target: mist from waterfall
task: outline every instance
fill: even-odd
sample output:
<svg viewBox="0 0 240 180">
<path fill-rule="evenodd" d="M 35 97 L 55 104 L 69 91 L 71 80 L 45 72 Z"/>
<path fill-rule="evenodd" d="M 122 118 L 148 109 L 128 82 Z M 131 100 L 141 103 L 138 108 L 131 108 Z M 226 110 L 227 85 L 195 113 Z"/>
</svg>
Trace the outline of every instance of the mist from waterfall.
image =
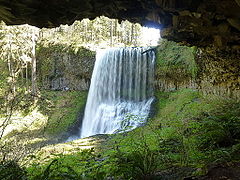
<svg viewBox="0 0 240 180">
<path fill-rule="evenodd" d="M 100 50 L 97 51 L 95 66 L 94 68 L 89 92 L 82 125 L 80 132 L 80 137 L 82 138 L 97 134 L 110 134 L 132 129 L 144 123 L 148 117 L 153 97 L 154 68 L 155 54 L 153 51 L 146 51 L 148 48 L 110 48 L 112 49 Z"/>
</svg>

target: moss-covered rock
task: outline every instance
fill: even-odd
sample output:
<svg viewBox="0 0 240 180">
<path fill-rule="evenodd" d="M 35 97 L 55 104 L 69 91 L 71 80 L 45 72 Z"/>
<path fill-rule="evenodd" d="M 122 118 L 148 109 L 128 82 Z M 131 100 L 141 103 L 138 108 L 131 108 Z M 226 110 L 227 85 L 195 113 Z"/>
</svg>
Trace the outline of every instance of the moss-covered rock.
<svg viewBox="0 0 240 180">
<path fill-rule="evenodd" d="M 40 86 L 45 89 L 60 90 L 86 90 L 89 88 L 91 76 L 93 70 L 95 59 L 95 52 L 89 50 L 82 47 L 78 47 L 73 45 L 56 44 L 52 44 L 39 44 L 37 49 L 38 75 Z"/>
<path fill-rule="evenodd" d="M 222 96 L 236 98 L 240 98 L 240 76 L 239 72 L 240 66 L 239 60 L 240 58 L 240 54 L 238 50 L 234 49 L 219 49 L 215 47 L 200 48 L 192 47 L 182 46 L 174 42 L 168 41 L 163 40 L 157 48 L 156 55 L 157 55 L 156 62 L 155 84 L 156 90 L 169 91 L 184 88 L 190 88 L 197 89 L 202 92 L 206 94 L 213 94 L 218 96 Z"/>
<path fill-rule="evenodd" d="M 194 47 L 181 46 L 174 42 L 163 40 L 162 40 L 157 48 L 156 55 L 156 59 L 155 80 L 156 88 L 163 91 L 175 90 L 181 88 L 196 88 L 196 80 L 198 68 L 196 63 L 195 60 L 195 56 L 196 48 Z"/>
<path fill-rule="evenodd" d="M 78 121 L 81 121 L 82 116 L 83 118 L 83 113 L 87 97 L 87 92 L 69 91 L 68 92 L 62 91 L 43 91 L 42 96 L 45 100 L 43 103 L 39 102 L 39 110 L 48 117 L 48 119 L 47 123 L 44 128 L 45 132 L 44 130 L 45 135 L 51 136 L 62 135 L 67 133 L 69 129 L 70 128 L 75 125 Z"/>
</svg>

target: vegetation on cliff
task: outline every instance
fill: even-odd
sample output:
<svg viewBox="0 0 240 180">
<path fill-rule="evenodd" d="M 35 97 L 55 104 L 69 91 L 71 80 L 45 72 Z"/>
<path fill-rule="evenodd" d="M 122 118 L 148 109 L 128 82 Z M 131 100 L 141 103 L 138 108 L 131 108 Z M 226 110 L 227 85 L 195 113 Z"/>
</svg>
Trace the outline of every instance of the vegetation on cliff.
<svg viewBox="0 0 240 180">
<path fill-rule="evenodd" d="M 195 60 L 196 47 L 192 47 L 190 48 L 186 46 L 181 46 L 177 43 L 165 40 L 161 40 L 156 52 L 157 57 L 156 60 L 156 78 L 161 77 L 165 79 L 169 79 L 173 81 L 182 81 L 191 79 L 195 79 L 197 75 L 197 64 Z"/>
</svg>

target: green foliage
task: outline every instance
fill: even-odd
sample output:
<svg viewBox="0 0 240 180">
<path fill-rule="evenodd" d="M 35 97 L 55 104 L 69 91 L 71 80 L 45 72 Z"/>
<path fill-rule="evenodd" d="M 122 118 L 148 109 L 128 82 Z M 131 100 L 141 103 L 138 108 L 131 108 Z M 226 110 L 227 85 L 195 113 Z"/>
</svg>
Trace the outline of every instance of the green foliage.
<svg viewBox="0 0 240 180">
<path fill-rule="evenodd" d="M 7 23 L 11 23 L 13 18 L 14 18 L 14 16 L 11 12 L 10 9 L 2 5 L 0 5 L 0 13 L 1 21 L 5 21 Z M 1 3 L 2 0 L 0 2 Z"/>
<path fill-rule="evenodd" d="M 45 128 L 44 127 L 45 131 L 48 135 L 58 135 L 62 133 L 67 131 L 69 127 L 73 125 L 76 121 L 78 117 L 78 113 L 83 110 L 86 100 L 87 96 L 87 92 L 71 91 L 42 91 L 41 98 L 43 101 L 38 101 L 39 111 L 48 116 L 48 122 Z"/>
<path fill-rule="evenodd" d="M 180 179 L 188 176 L 204 174 L 207 166 L 213 163 L 223 163 L 240 160 L 240 138 L 239 134 L 240 120 L 240 103 L 236 101 L 216 98 L 217 97 L 204 97 L 196 91 L 186 89 L 174 92 L 156 92 L 155 96 L 158 100 L 155 106 L 157 110 L 154 118 L 148 121 L 147 126 L 140 127 L 132 131 L 111 135 L 109 140 L 101 147 L 101 151 L 86 150 L 70 155 L 57 154 L 55 159 L 51 159 L 45 164 L 38 163 L 28 168 L 28 172 L 30 179 L 104 179 L 110 178 L 117 179 L 147 179 L 160 178 L 164 179 L 165 174 L 173 179 Z M 134 116 L 128 116 L 128 118 L 137 118 Z M 185 167 L 189 167 L 188 171 Z"/>
<path fill-rule="evenodd" d="M 86 19 L 81 20 L 83 21 L 75 21 L 71 26 L 65 25 L 61 25 L 60 27 L 51 29 L 43 29 L 42 32 L 43 37 L 42 40 L 47 43 L 54 44 L 64 44 L 67 46 L 73 45 L 76 46 L 83 46 L 88 48 L 95 49 L 98 47 L 122 46 L 120 47 L 127 46 L 141 46 L 142 43 L 145 43 L 141 37 L 142 33 L 142 28 L 140 24 L 135 23 L 131 23 L 128 21 L 122 21 L 120 22 L 116 19 L 110 19 L 104 16 L 100 16 L 92 20 Z"/>
<path fill-rule="evenodd" d="M 195 56 L 196 48 L 194 47 L 181 46 L 174 42 L 170 41 L 162 40 L 157 48 L 157 56 L 156 63 L 157 65 L 156 72 L 158 76 L 162 76 L 166 78 L 174 79 L 179 81 L 191 78 L 191 79 L 195 79 L 197 75 L 197 65 L 195 61 Z"/>
<path fill-rule="evenodd" d="M 80 115 L 83 111 L 86 100 L 87 94 L 86 92 L 67 91 L 62 92 L 60 91 L 41 91 L 38 98 L 34 101 L 32 96 L 29 94 L 22 97 L 16 95 L 16 99 L 11 103 L 13 107 L 13 114 L 9 115 L 10 116 L 2 115 L 0 117 L 1 125 L 1 129 L 4 133 L 6 127 L 6 131 L 3 137 L 1 133 L 0 144 L 0 158 L 2 159 L 9 160 L 18 158 L 21 160 L 29 153 L 40 146 L 46 145 L 49 140 L 54 142 L 61 139 L 63 135 L 65 135 L 70 128 L 75 125 Z"/>
<path fill-rule="evenodd" d="M 145 127 L 141 127 L 131 132 L 126 133 L 113 136 L 109 143 L 111 148 L 105 152 L 108 158 L 109 176 L 120 177 L 124 179 L 148 178 L 160 171 L 166 170 L 173 167 L 178 168 L 191 167 L 196 169 L 202 167 L 202 171 L 197 173 L 204 173 L 206 166 L 211 163 L 227 162 L 237 160 L 240 158 L 238 154 L 239 150 L 239 135 L 240 115 L 239 113 L 240 103 L 232 100 L 225 100 L 213 97 L 203 97 L 196 91 L 186 89 L 180 91 L 168 93 L 160 92 L 156 94 L 158 101 L 156 105 L 159 109 L 156 113 L 155 118 L 149 121 Z M 190 175 L 194 172 L 190 170 L 189 174 L 183 174 L 183 177 Z"/>
<path fill-rule="evenodd" d="M 95 154 L 93 149 L 88 149 L 90 150 L 83 150 L 77 153 L 70 155 L 56 154 L 54 159 L 50 159 L 45 165 L 39 164 L 34 164 L 26 170 L 28 170 L 28 176 L 30 180 L 42 180 L 63 179 L 71 180 L 92 179 L 103 179 L 103 174 L 100 172 L 98 167 L 100 166 L 101 162 Z"/>
<path fill-rule="evenodd" d="M 25 169 L 20 167 L 16 162 L 12 161 L 4 161 L 0 162 L 0 179 L 3 180 L 23 180 L 27 179 L 26 172 L 26 170 Z"/>
<path fill-rule="evenodd" d="M 163 146 L 160 147 L 160 137 L 153 132 L 153 134 L 148 133 L 146 130 L 142 129 L 137 129 L 139 130 L 128 133 L 120 134 L 113 138 L 108 144 L 113 144 L 110 150 L 105 151 L 105 156 L 107 156 L 105 168 L 108 176 L 117 178 L 130 179 L 144 179 L 151 178 L 158 169 L 162 169 L 168 167 L 170 161 L 168 155 L 163 153 L 167 151 L 168 148 Z"/>
<path fill-rule="evenodd" d="M 0 69 L 1 73 L 0 82 L 0 109 L 2 115 L 10 114 L 10 112 L 7 112 L 7 109 L 12 109 L 12 112 L 22 109 L 22 105 L 25 99 L 26 104 L 32 104 L 27 100 L 33 100 L 33 98 L 29 98 L 30 94 L 29 87 L 31 83 L 29 81 L 29 72 L 31 72 L 29 68 L 31 63 L 31 59 L 34 55 L 33 50 L 35 46 L 34 37 L 36 37 L 38 33 L 38 29 L 28 25 L 14 26 L 7 26 L 1 23 L 0 28 L 0 44 L 1 48 L 0 55 Z"/>
<path fill-rule="evenodd" d="M 220 148 L 225 148 L 230 147 L 238 143 L 239 143 L 240 133 L 240 104 L 234 101 L 230 100 L 222 102 L 216 104 L 213 110 L 208 113 L 202 113 L 200 116 L 201 120 L 198 119 L 192 122 L 192 124 L 191 128 L 195 134 L 197 134 L 196 138 L 199 143 L 199 145 L 198 143 L 199 148 L 206 150 Z"/>
<path fill-rule="evenodd" d="M 164 129 L 169 128 L 173 129 L 172 134 L 182 139 L 184 153 L 186 156 L 185 163 L 195 166 L 202 166 L 217 160 L 214 154 L 217 152 L 226 151 L 230 153 L 235 144 L 239 143 L 239 135 L 240 115 L 239 113 L 240 103 L 233 100 L 226 100 L 213 97 L 202 97 L 196 92 L 189 90 L 185 90 L 174 93 L 164 93 L 169 95 L 167 102 L 164 107 L 163 106 L 163 102 L 159 102 L 159 106 L 163 107 L 158 113 L 156 119 L 153 123 L 156 125 L 161 126 L 162 130 L 161 132 L 164 133 Z M 235 155 L 232 155 L 230 159 L 234 159 Z M 159 97 L 163 96 L 161 92 L 158 96 Z M 226 156 L 222 156 L 223 160 Z"/>
</svg>

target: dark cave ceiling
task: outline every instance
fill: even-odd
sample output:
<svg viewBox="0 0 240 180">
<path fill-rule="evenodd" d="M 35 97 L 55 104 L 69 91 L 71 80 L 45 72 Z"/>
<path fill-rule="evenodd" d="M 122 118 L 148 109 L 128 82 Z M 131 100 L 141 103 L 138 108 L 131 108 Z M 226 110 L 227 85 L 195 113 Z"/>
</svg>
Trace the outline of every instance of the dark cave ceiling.
<svg viewBox="0 0 240 180">
<path fill-rule="evenodd" d="M 228 46 L 235 47 L 240 46 L 240 0 L 0 0 L 0 20 L 4 20 L 8 24 L 25 24 L 25 23 L 41 27 L 55 27 L 61 24 L 71 24 L 76 20 L 80 20 L 84 18 L 88 18 L 92 19 L 98 16 L 103 15 L 112 18 L 116 18 L 120 20 L 128 20 L 132 22 L 138 22 L 144 25 L 160 27 L 161 29 L 161 36 L 170 40 L 192 45 L 203 46 L 207 46 L 210 44 L 220 47 Z"/>
</svg>

